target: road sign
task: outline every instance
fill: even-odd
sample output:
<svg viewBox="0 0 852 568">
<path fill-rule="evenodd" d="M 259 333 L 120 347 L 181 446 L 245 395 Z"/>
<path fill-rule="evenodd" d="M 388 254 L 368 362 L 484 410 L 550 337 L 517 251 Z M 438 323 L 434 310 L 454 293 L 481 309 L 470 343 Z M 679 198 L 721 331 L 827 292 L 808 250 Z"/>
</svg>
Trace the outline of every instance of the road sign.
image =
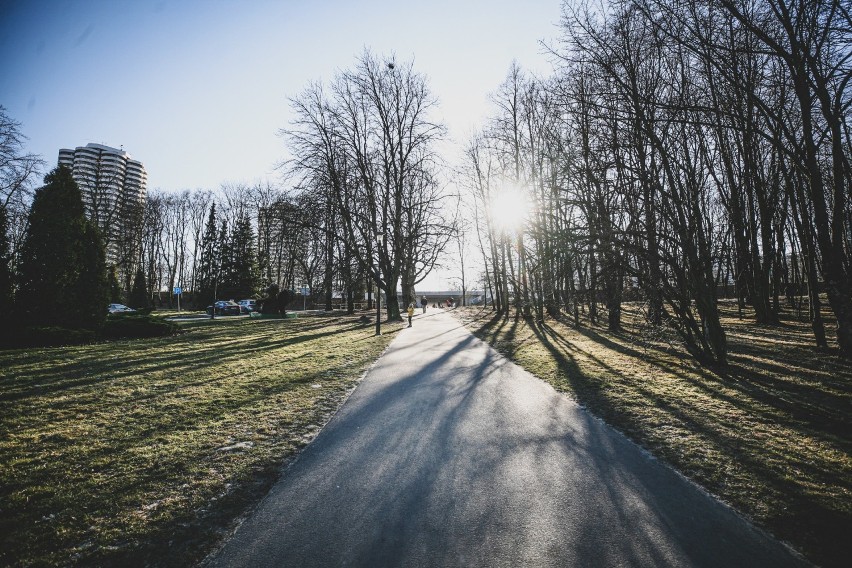
<svg viewBox="0 0 852 568">
<path fill-rule="evenodd" d="M 180 295 L 182 292 L 182 288 L 180 287 L 174 287 L 173 289 L 173 293 L 176 295 Z"/>
</svg>

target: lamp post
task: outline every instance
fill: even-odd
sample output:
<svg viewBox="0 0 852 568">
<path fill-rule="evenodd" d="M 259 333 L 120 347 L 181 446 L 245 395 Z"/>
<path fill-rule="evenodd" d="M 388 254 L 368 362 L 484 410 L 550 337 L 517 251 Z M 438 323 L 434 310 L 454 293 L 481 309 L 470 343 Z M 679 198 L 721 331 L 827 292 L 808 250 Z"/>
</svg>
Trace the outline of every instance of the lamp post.
<svg viewBox="0 0 852 568">
<path fill-rule="evenodd" d="M 376 329 L 375 336 L 381 335 L 381 289 L 379 285 L 381 278 L 381 268 L 380 253 L 384 246 L 384 232 L 377 232 L 377 242 L 380 248 L 377 252 L 377 271 L 378 279 L 377 277 L 376 306 Z"/>
<path fill-rule="evenodd" d="M 216 304 L 218 292 L 218 280 L 219 274 L 218 265 L 214 265 L 214 295 L 213 302 L 211 308 L 211 319 L 215 319 L 215 314 Z"/>
</svg>

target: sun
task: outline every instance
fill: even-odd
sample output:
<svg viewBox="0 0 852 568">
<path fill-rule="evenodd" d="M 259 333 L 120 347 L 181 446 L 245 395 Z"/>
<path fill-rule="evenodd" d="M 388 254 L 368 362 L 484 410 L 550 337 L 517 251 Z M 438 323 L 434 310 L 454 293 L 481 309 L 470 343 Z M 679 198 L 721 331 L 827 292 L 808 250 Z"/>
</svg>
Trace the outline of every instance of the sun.
<svg viewBox="0 0 852 568">
<path fill-rule="evenodd" d="M 504 188 L 492 196 L 490 207 L 490 211 L 491 219 L 497 229 L 505 231 L 514 231 L 522 228 L 529 211 L 529 202 L 525 193 L 520 188 L 509 186 Z"/>
</svg>

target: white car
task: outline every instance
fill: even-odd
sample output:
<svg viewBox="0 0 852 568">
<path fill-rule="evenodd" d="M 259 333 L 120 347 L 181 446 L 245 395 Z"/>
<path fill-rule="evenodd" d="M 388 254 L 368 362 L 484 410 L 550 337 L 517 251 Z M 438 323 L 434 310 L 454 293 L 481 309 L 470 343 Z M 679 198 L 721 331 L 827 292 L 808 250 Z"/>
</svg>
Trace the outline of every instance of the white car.
<svg viewBox="0 0 852 568">
<path fill-rule="evenodd" d="M 136 310 L 125 305 L 121 304 L 109 304 L 108 309 L 108 313 L 112 314 L 121 313 L 131 313 L 136 312 Z"/>
<path fill-rule="evenodd" d="M 256 306 L 256 300 L 252 299 L 245 299 L 238 302 L 242 313 L 250 313 L 256 311 L 257 307 Z"/>
</svg>

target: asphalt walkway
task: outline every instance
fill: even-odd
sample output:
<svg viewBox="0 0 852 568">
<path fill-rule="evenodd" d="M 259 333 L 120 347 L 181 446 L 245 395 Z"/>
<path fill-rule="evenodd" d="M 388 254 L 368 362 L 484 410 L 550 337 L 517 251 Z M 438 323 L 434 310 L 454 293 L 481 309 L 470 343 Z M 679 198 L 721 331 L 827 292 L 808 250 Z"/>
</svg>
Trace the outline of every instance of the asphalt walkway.
<svg viewBox="0 0 852 568">
<path fill-rule="evenodd" d="M 787 549 L 553 389 L 510 362 L 475 337 L 448 314 L 431 308 L 426 315 L 416 315 L 413 328 L 403 330 L 333 419 L 282 476 L 267 497 L 212 560 L 212 566 L 271 567 L 417 567 L 672 566 L 745 567 L 806 565 Z"/>
</svg>

